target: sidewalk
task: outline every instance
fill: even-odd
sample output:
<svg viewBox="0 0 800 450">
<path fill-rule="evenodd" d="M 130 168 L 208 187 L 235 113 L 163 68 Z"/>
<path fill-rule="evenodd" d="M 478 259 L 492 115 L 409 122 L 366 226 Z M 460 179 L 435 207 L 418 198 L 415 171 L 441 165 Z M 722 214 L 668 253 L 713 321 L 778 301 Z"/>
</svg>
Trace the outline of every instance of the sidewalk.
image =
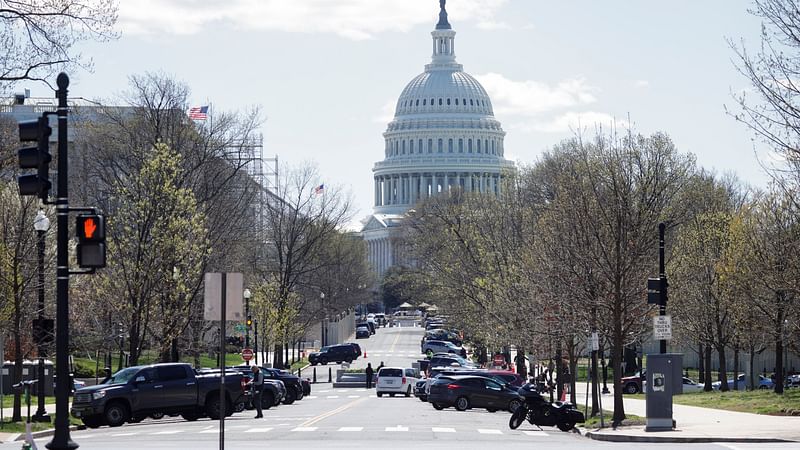
<svg viewBox="0 0 800 450">
<path fill-rule="evenodd" d="M 762 415 L 683 405 L 673 403 L 673 418 L 677 425 L 673 431 L 655 432 L 646 432 L 643 426 L 623 426 L 615 430 L 608 428 L 597 430 L 583 429 L 584 435 L 592 439 L 605 441 L 626 442 L 700 443 L 705 442 L 775 442 L 800 441 L 800 417 Z M 646 401 L 637 399 L 624 398 L 625 413 L 646 417 Z M 576 395 L 579 403 L 578 408 L 583 412 L 586 396 L 586 384 L 576 388 Z M 613 394 L 604 394 L 601 399 L 605 410 L 613 410 Z M 605 420 L 610 424 L 610 416 Z M 591 407 L 591 397 L 588 405 Z"/>
</svg>

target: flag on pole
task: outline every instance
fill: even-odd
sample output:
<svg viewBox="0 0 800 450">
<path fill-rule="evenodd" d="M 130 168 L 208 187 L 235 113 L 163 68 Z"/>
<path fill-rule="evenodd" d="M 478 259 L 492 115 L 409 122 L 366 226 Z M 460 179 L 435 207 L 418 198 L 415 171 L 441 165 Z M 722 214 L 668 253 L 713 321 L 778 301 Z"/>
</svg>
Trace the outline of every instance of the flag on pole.
<svg viewBox="0 0 800 450">
<path fill-rule="evenodd" d="M 206 120 L 209 107 L 207 106 L 201 106 L 197 107 L 192 107 L 189 111 L 189 118 L 192 120 Z"/>
<path fill-rule="evenodd" d="M 323 193 L 324 191 L 324 184 L 321 184 L 313 189 L 314 194 L 319 195 Z"/>
</svg>

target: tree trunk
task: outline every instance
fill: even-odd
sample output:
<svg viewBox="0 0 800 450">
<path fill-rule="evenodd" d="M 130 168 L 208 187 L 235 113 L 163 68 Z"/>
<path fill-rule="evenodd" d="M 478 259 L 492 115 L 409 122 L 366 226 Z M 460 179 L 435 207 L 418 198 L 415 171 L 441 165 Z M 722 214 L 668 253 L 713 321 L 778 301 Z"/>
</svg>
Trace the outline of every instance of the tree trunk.
<svg viewBox="0 0 800 450">
<path fill-rule="evenodd" d="M 735 391 L 739 391 L 738 381 L 739 363 L 739 359 L 740 351 L 738 345 L 735 345 L 733 349 L 734 353 L 734 359 L 732 373 L 733 371 L 733 377 L 734 381 L 733 388 Z M 752 377 L 751 380 L 752 382 Z"/>
<path fill-rule="evenodd" d="M 131 328 L 129 335 L 129 349 L 130 359 L 129 357 L 130 365 L 133 366 L 138 365 L 140 354 L 139 350 L 140 344 L 138 331 L 135 326 Z"/>
<path fill-rule="evenodd" d="M 750 388 L 751 390 L 755 389 L 754 379 L 755 381 L 756 371 L 754 365 L 755 354 L 755 350 L 754 345 L 750 344 L 749 349 L 749 371 L 748 376 L 750 380 Z"/>
<path fill-rule="evenodd" d="M 717 345 L 716 348 L 718 352 L 719 366 L 719 371 L 720 391 L 725 392 L 729 390 L 727 379 L 726 357 L 724 345 Z M 735 377 L 734 380 L 735 383 Z"/>
<path fill-rule="evenodd" d="M 283 368 L 283 346 L 279 343 L 275 343 L 273 350 L 273 368 Z"/>
<path fill-rule="evenodd" d="M 561 400 L 563 393 L 563 382 L 564 378 L 563 369 L 562 343 L 560 338 L 557 343 L 556 356 L 556 378 L 557 382 L 556 387 L 556 392 L 557 400 Z"/>
<path fill-rule="evenodd" d="M 704 357 L 705 361 L 705 369 L 706 377 L 704 381 L 705 386 L 704 387 L 704 391 L 712 391 L 712 376 L 711 363 L 712 345 L 705 345 L 705 353 Z"/>
<path fill-rule="evenodd" d="M 598 397 L 599 393 L 598 384 L 599 380 L 598 373 L 598 368 L 597 351 L 592 351 L 591 356 L 590 372 L 591 380 L 592 398 L 591 413 L 591 417 L 596 416 L 599 412 L 599 401 Z"/>
<path fill-rule="evenodd" d="M 612 421 L 613 426 L 619 426 L 626 417 L 624 408 L 622 384 L 621 382 L 622 374 L 622 368 L 621 363 L 623 354 L 624 340 L 622 329 L 622 320 L 621 313 L 622 307 L 619 290 L 615 295 L 613 314 L 613 332 L 612 353 L 613 361 L 614 411 Z"/>
<path fill-rule="evenodd" d="M 784 389 L 783 385 L 784 380 L 783 369 L 783 335 L 782 330 L 784 319 L 784 311 L 782 307 L 778 307 L 776 327 L 775 356 L 776 365 L 775 369 L 774 392 L 777 394 L 784 394 Z M 778 293 L 779 305 L 782 305 L 783 299 L 783 293 Z"/>
<path fill-rule="evenodd" d="M 704 352 L 704 345 L 700 341 L 698 349 L 698 366 L 699 373 L 698 378 L 698 382 L 704 383 L 706 379 L 705 369 Z"/>
<path fill-rule="evenodd" d="M 14 362 L 12 382 L 15 384 L 21 382 L 22 378 L 23 360 L 21 340 L 21 322 L 22 318 L 20 286 L 15 282 L 13 285 L 14 308 L 13 321 L 14 347 Z M 21 409 L 21 395 L 20 391 L 15 391 L 14 396 L 12 418 L 12 422 L 22 422 Z M 17 271 L 18 267 L 16 263 L 13 270 L 17 280 Z"/>
</svg>

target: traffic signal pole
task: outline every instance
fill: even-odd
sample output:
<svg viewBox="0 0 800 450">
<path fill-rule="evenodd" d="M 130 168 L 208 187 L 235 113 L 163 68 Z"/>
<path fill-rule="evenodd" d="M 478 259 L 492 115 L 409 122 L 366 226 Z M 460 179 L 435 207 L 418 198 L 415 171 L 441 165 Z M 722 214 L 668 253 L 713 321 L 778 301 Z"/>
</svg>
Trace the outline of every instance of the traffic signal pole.
<svg viewBox="0 0 800 450">
<path fill-rule="evenodd" d="M 668 285 L 665 269 L 665 230 L 666 226 L 665 223 L 659 223 L 659 267 L 660 289 L 660 293 L 659 316 L 666 316 L 666 306 L 668 299 L 667 291 Z M 660 353 L 663 354 L 667 353 L 667 341 L 662 339 L 660 342 Z"/>
<path fill-rule="evenodd" d="M 55 430 L 52 440 L 45 446 L 51 450 L 75 450 L 79 445 L 71 440 L 69 426 L 69 403 L 70 383 L 68 351 L 69 345 L 69 285 L 68 238 L 69 222 L 68 185 L 68 147 L 67 136 L 68 112 L 67 99 L 69 79 L 65 73 L 60 73 L 57 78 L 57 87 L 56 96 L 58 100 L 57 119 L 58 117 L 57 194 L 55 203 L 57 216 L 57 239 L 56 342 L 56 371 L 57 379 L 55 396 L 56 402 Z"/>
</svg>

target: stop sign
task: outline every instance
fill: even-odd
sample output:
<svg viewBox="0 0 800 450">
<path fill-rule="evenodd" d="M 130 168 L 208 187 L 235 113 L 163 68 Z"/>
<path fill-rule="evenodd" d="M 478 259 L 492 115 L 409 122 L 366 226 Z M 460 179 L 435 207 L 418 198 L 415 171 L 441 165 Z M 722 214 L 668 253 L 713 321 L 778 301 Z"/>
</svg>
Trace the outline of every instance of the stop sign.
<svg viewBox="0 0 800 450">
<path fill-rule="evenodd" d="M 252 349 L 248 348 L 246 348 L 242 350 L 241 355 L 244 361 L 249 361 L 253 358 L 254 354 Z"/>
<path fill-rule="evenodd" d="M 499 354 L 498 355 L 494 355 L 493 360 L 494 365 L 497 366 L 502 366 L 504 363 L 505 365 L 505 358 L 503 355 Z"/>
</svg>

